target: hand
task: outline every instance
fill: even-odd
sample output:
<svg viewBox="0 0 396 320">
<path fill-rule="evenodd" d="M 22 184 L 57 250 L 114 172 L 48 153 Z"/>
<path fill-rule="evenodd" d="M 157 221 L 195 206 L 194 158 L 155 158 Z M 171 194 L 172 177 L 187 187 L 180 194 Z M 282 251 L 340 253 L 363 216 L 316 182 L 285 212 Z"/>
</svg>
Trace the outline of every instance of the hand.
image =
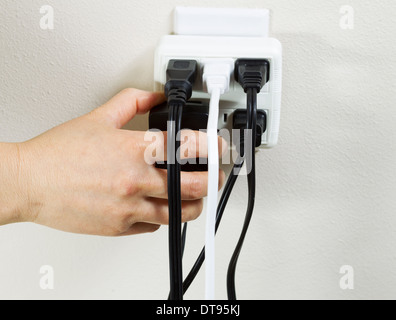
<svg viewBox="0 0 396 320">
<path fill-rule="evenodd" d="M 24 200 L 20 221 L 29 221 L 67 232 L 95 235 L 110 236 L 132 235 L 157 231 L 160 225 L 168 224 L 167 171 L 157 169 L 145 162 L 144 153 L 150 142 L 144 142 L 145 133 L 121 130 L 135 115 L 146 113 L 154 106 L 164 101 L 164 96 L 159 93 L 150 93 L 127 88 L 103 106 L 86 115 L 59 126 L 30 141 L 17 145 L 19 156 L 18 174 L 20 183 L 17 197 Z M 182 173 L 182 201 L 183 221 L 191 221 L 199 216 L 203 208 L 203 199 L 207 194 L 208 173 Z M 224 183 L 225 173 L 221 172 L 219 185 Z M 207 139 L 190 139 L 194 144 Z M 206 146 L 199 145 L 197 149 L 202 153 Z"/>
</svg>

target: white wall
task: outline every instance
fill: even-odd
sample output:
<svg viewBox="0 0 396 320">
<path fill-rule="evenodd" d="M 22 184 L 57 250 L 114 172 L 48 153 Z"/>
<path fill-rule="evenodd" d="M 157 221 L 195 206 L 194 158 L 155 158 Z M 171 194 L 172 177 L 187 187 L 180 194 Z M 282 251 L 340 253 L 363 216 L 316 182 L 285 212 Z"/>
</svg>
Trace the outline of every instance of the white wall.
<svg viewBox="0 0 396 320">
<path fill-rule="evenodd" d="M 48 0 L 0 0 L 0 141 L 25 141 L 60 123 L 83 114 L 100 105 L 121 89 L 129 86 L 150 90 L 153 86 L 153 51 L 160 37 L 171 32 L 173 8 L 177 5 L 268 7 L 272 11 L 271 34 L 281 40 L 284 46 L 284 90 L 281 139 L 279 148 L 259 153 L 257 208 L 238 269 L 238 292 L 241 299 L 276 299 L 317 298 L 321 299 L 396 298 L 396 188 L 395 99 L 396 49 L 394 45 L 396 4 L 393 0 L 372 1 L 364 0 L 298 0 L 226 0 L 195 1 L 157 0 L 144 1 Z M 22 224 L 0 227 L 0 298 L 69 299 L 91 298 L 128 299 L 162 299 L 166 297 L 168 285 L 167 228 L 153 235 L 113 239 L 66 234 L 38 226 Z M 246 204 L 246 182 L 242 180 L 237 185 L 218 238 L 218 267 L 217 298 L 226 299 L 225 282 L 226 268 L 243 221 Z M 190 267 L 203 244 L 204 222 L 203 218 L 190 226 L 185 269 Z M 355 268 L 355 291 L 341 291 L 339 268 L 349 264 Z M 46 3 L 55 9 L 55 30 L 41 31 L 39 8 Z M 41 291 L 39 270 L 42 265 L 53 265 L 55 272 L 55 290 Z M 340 29 L 340 7 L 350 4 L 355 10 L 355 30 Z M 203 298 L 202 273 L 186 298 Z M 133 125 L 144 128 L 146 118 L 139 118 Z"/>
</svg>

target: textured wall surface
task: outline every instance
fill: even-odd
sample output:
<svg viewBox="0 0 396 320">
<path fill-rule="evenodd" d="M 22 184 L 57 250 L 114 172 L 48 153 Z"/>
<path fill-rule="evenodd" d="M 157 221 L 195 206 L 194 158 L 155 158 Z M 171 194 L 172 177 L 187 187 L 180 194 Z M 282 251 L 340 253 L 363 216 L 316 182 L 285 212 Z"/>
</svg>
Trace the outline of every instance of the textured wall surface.
<svg viewBox="0 0 396 320">
<path fill-rule="evenodd" d="M 396 128 L 395 94 L 396 50 L 394 43 L 396 28 L 396 3 L 392 0 L 373 1 L 363 0 L 334 1 L 314 0 L 217 0 L 205 1 L 149 0 L 145 1 L 47 0 L 0 0 L 0 141 L 11 142 L 27 140 L 63 122 L 83 114 L 102 104 L 124 87 L 134 87 L 150 90 L 153 86 L 153 52 L 160 37 L 172 31 L 172 11 L 177 4 L 224 7 L 262 7 L 271 9 L 271 35 L 278 38 L 284 45 L 284 88 L 281 139 L 277 149 L 259 152 L 257 208 L 238 269 L 237 287 L 240 299 L 345 299 L 396 298 Z M 114 239 L 68 234 L 29 224 L 0 227 L 0 298 L 69 299 L 163 299 L 168 295 L 167 231 L 165 227 L 153 235 Z M 217 298 L 226 299 L 225 281 L 226 269 L 243 222 L 246 205 L 246 181 L 239 180 L 218 236 Z M 191 266 L 204 242 L 204 218 L 190 225 L 185 264 L 186 269 Z M 55 289 L 47 292 L 39 287 L 41 265 L 52 265 L 55 272 Z M 355 290 L 340 290 L 340 268 L 343 264 L 353 266 L 355 273 Z M 54 7 L 55 29 L 45 31 L 40 29 L 40 7 L 46 3 Z M 353 31 L 340 28 L 340 8 L 347 3 L 355 9 L 355 25 Z M 188 300 L 203 298 L 204 287 L 202 273 L 187 295 Z M 145 128 L 145 117 L 134 120 L 131 128 Z"/>
</svg>

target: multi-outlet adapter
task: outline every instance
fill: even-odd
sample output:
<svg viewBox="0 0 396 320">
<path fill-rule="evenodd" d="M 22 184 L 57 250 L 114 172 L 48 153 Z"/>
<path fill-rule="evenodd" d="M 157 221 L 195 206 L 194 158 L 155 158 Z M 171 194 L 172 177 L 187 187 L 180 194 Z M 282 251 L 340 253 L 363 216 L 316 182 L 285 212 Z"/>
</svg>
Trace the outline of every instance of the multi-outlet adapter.
<svg viewBox="0 0 396 320">
<path fill-rule="evenodd" d="M 211 98 L 203 89 L 202 76 L 204 62 L 210 59 L 231 59 L 235 61 L 240 58 L 267 59 L 270 64 L 270 75 L 269 80 L 258 96 L 258 108 L 267 113 L 267 129 L 262 141 L 262 148 L 270 148 L 275 146 L 278 142 L 280 126 L 282 82 L 282 45 L 277 39 L 268 37 L 269 10 L 241 9 L 225 9 L 177 8 L 175 15 L 175 35 L 164 36 L 159 43 L 155 55 L 155 91 L 162 91 L 166 82 L 166 71 L 169 61 L 173 59 L 183 59 L 196 60 L 199 66 L 198 75 L 192 98 L 204 100 Z M 232 76 L 229 92 L 223 95 L 220 105 L 219 129 L 232 129 L 234 110 L 246 108 L 246 94 Z"/>
</svg>

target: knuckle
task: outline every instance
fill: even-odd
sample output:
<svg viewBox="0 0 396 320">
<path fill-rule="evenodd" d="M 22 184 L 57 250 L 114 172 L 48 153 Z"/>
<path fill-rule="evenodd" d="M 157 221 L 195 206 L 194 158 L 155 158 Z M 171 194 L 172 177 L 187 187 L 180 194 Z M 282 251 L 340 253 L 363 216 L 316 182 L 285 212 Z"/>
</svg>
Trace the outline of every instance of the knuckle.
<svg viewBox="0 0 396 320">
<path fill-rule="evenodd" d="M 204 197 L 206 195 L 207 187 L 203 180 L 198 177 L 192 177 L 188 185 L 188 196 L 193 199 L 200 199 Z"/>
<path fill-rule="evenodd" d="M 133 179 L 127 176 L 122 177 L 118 179 L 119 180 L 115 183 L 114 190 L 115 188 L 115 193 L 122 198 L 129 197 L 134 195 L 138 192 L 138 188 L 136 184 L 133 180 Z"/>
</svg>

